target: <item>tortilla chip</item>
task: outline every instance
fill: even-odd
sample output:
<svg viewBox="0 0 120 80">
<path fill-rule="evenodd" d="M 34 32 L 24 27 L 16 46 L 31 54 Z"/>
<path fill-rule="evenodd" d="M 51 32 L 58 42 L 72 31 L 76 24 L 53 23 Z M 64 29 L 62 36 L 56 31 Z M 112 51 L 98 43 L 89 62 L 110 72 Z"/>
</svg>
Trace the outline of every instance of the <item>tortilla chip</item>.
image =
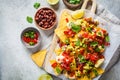
<svg viewBox="0 0 120 80">
<path fill-rule="evenodd" d="M 57 49 L 56 48 L 54 52 L 56 53 L 56 55 L 60 55 L 62 51 L 62 49 L 60 48 Z"/>
<path fill-rule="evenodd" d="M 40 51 L 35 53 L 31 55 L 32 60 L 40 67 L 42 67 L 46 54 L 47 51 L 46 50 L 42 50 Z"/>
<path fill-rule="evenodd" d="M 79 80 L 91 80 L 93 79 L 86 77 L 88 76 L 83 76 L 83 77 L 76 79 Z"/>
<path fill-rule="evenodd" d="M 102 68 L 98 68 L 96 69 L 99 75 L 105 72 L 104 71 Z M 95 78 L 96 77 L 94 72 L 91 72 L 90 75 L 91 78 Z"/>
<path fill-rule="evenodd" d="M 70 12 L 68 10 L 64 10 L 62 13 L 60 18 L 59 27 L 66 27 L 67 24 L 66 19 L 67 17 L 68 21 L 73 22 L 75 21 L 71 16 Z"/>
<path fill-rule="evenodd" d="M 56 62 L 56 60 L 50 60 L 50 64 L 52 64 Z"/>
<path fill-rule="evenodd" d="M 69 13 L 71 13 L 69 11 L 65 10 L 64 10 L 61 15 L 60 20 L 58 27 L 55 31 L 55 34 L 59 37 L 62 42 L 64 42 L 67 37 L 65 36 L 64 31 L 67 30 L 67 24 L 66 19 L 67 19 L 71 22 L 75 21 L 71 16 Z"/>
<path fill-rule="evenodd" d="M 62 42 L 64 42 L 67 38 L 65 34 L 64 35 L 64 31 L 68 28 L 66 27 L 61 27 L 63 28 L 58 28 L 55 30 L 55 34 L 59 37 Z"/>
</svg>

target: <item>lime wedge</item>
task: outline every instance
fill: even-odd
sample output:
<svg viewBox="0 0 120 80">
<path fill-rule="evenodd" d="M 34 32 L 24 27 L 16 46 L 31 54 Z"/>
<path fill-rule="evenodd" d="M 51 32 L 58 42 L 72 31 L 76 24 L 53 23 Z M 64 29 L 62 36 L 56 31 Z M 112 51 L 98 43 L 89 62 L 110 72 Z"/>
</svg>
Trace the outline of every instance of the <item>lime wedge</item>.
<svg viewBox="0 0 120 80">
<path fill-rule="evenodd" d="M 53 79 L 50 75 L 46 74 L 42 74 L 38 80 L 53 80 Z"/>
<path fill-rule="evenodd" d="M 83 11 L 85 10 L 77 10 L 73 12 L 72 11 L 71 15 L 74 19 L 78 19 L 83 17 L 85 12 Z"/>
<path fill-rule="evenodd" d="M 58 3 L 60 1 L 58 0 L 47 0 L 47 1 L 50 5 L 54 5 Z"/>
</svg>

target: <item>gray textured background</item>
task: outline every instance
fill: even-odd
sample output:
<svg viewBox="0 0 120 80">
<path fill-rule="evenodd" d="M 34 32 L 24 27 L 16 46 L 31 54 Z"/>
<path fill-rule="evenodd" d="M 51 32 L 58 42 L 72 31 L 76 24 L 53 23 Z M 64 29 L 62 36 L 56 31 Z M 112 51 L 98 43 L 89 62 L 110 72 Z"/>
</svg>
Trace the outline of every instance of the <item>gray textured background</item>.
<svg viewBox="0 0 120 80">
<path fill-rule="evenodd" d="M 41 3 L 41 7 L 46 6 L 51 7 L 46 2 L 46 0 L 0 0 L 0 44 L 0 80 L 37 80 L 40 75 L 44 73 L 45 73 L 42 69 L 38 68 L 33 62 L 30 57 L 31 53 L 23 46 L 20 40 L 20 34 L 23 29 L 28 27 L 29 26 L 35 26 L 34 24 L 30 24 L 26 22 L 26 16 L 34 16 L 34 14 L 36 11 L 37 10 L 33 8 L 34 1 L 35 2 L 37 1 Z M 101 4 L 120 19 L 120 8 L 119 3 L 120 5 L 120 0 L 97 0 L 97 4 Z M 120 80 L 120 75 L 119 77 L 120 71 L 120 59 L 117 64 L 104 76 L 102 80 Z M 59 7 L 58 9 L 55 9 L 58 15 L 63 8 L 65 8 L 64 3 L 63 5 L 62 0 L 60 0 Z"/>
</svg>

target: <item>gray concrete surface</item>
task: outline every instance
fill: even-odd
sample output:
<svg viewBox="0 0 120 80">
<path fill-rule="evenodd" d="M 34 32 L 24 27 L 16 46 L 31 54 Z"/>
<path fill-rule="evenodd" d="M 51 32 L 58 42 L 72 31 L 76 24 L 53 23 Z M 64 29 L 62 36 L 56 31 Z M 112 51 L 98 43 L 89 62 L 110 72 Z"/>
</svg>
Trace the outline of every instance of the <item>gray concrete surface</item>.
<svg viewBox="0 0 120 80">
<path fill-rule="evenodd" d="M 38 77 L 42 74 L 47 73 L 35 65 L 31 58 L 30 59 L 31 52 L 26 49 L 22 44 L 20 40 L 20 35 L 22 30 L 30 26 L 34 26 L 35 27 L 34 23 L 32 24 L 27 23 L 26 20 L 26 16 L 34 16 L 34 14 L 36 11 L 37 10 L 33 8 L 34 1 L 35 2 L 37 1 L 41 3 L 41 7 L 45 6 L 52 7 L 47 4 L 46 0 L 0 0 L 0 80 L 38 80 Z M 119 3 L 120 5 L 120 0 L 97 0 L 97 3 L 102 5 L 119 18 L 120 18 L 120 8 Z M 120 59 L 117 64 L 104 76 L 102 80 L 120 80 L 120 75 L 119 77 L 120 71 Z M 59 15 L 60 11 L 64 8 L 65 8 L 64 3 L 63 5 L 62 0 L 60 0 L 59 7 L 58 9 L 55 9 L 57 14 Z M 50 39 L 48 42 L 49 42 L 52 40 Z M 43 32 L 41 31 L 40 31 L 41 33 Z M 45 41 L 42 42 L 45 43 Z"/>
</svg>

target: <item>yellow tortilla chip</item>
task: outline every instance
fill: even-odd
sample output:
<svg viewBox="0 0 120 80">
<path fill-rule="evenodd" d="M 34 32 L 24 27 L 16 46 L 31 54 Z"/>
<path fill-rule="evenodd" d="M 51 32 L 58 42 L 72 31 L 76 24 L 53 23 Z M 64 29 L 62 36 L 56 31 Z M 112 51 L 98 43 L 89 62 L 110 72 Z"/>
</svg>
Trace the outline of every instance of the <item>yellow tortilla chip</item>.
<svg viewBox="0 0 120 80">
<path fill-rule="evenodd" d="M 64 42 L 67 37 L 64 35 L 64 32 L 67 28 L 67 24 L 66 19 L 67 19 L 71 22 L 75 21 L 71 16 L 69 11 L 68 10 L 64 10 L 61 15 L 60 20 L 58 27 L 55 31 L 55 34 L 59 37 L 62 42 Z"/>
<path fill-rule="evenodd" d="M 98 68 L 96 69 L 99 75 L 105 72 L 104 71 L 102 68 Z M 91 72 L 90 75 L 91 78 L 95 78 L 96 77 L 94 72 Z"/>
<path fill-rule="evenodd" d="M 83 77 L 76 79 L 79 80 L 91 80 L 93 79 L 86 77 L 88 76 L 83 76 Z"/>
<path fill-rule="evenodd" d="M 71 16 L 70 12 L 68 10 L 64 10 L 62 13 L 60 18 L 59 27 L 66 27 L 67 21 L 66 23 L 66 19 L 67 17 L 68 21 L 73 22 L 75 21 Z"/>
<path fill-rule="evenodd" d="M 46 54 L 47 51 L 46 50 L 42 50 L 40 51 L 35 53 L 31 55 L 32 60 L 40 67 L 42 67 Z"/>
<path fill-rule="evenodd" d="M 56 62 L 56 60 L 50 60 L 50 64 L 52 64 Z"/>
<path fill-rule="evenodd" d="M 55 50 L 56 55 L 60 55 L 62 51 L 62 49 L 60 48 L 56 49 Z"/>
<path fill-rule="evenodd" d="M 68 28 L 66 27 L 61 27 L 63 28 L 58 28 L 55 30 L 55 34 L 59 37 L 62 42 L 64 42 L 66 39 L 67 38 L 65 34 L 64 35 L 64 31 Z"/>
</svg>

